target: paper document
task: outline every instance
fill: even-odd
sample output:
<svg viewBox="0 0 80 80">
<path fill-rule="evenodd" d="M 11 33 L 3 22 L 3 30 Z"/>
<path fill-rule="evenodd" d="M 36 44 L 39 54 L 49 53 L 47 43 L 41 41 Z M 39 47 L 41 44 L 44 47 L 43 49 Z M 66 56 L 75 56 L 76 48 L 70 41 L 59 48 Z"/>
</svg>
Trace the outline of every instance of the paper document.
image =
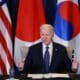
<svg viewBox="0 0 80 80">
<path fill-rule="evenodd" d="M 69 78 L 69 74 L 63 74 L 53 73 L 49 73 L 47 74 L 28 74 L 28 77 L 39 79 L 42 78 Z"/>
</svg>

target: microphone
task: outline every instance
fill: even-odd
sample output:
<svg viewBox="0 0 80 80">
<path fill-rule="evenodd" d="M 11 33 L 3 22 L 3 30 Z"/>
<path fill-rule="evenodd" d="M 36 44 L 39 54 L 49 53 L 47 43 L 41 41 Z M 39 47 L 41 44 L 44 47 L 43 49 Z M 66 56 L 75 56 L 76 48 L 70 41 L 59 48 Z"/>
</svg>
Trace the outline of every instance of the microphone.
<svg viewBox="0 0 80 80">
<path fill-rule="evenodd" d="M 74 48 L 72 51 L 72 63 L 74 59 Z"/>
<path fill-rule="evenodd" d="M 15 80 L 14 75 L 14 67 L 11 67 L 9 73 L 9 80 Z"/>
</svg>

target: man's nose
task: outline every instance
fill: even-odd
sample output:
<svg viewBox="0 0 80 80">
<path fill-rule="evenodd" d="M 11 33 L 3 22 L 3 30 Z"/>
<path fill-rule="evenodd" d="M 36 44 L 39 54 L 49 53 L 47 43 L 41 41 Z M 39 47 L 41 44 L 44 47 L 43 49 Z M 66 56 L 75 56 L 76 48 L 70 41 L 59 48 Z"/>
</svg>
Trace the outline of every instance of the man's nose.
<svg viewBox="0 0 80 80">
<path fill-rule="evenodd" d="M 44 36 L 44 40 L 45 39 L 48 37 Z"/>
</svg>

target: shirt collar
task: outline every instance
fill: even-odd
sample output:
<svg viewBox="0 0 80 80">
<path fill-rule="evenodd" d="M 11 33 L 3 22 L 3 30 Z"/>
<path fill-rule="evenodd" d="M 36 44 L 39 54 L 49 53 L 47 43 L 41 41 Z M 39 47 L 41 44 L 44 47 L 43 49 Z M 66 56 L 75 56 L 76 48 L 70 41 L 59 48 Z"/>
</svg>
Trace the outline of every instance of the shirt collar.
<svg viewBox="0 0 80 80">
<path fill-rule="evenodd" d="M 48 46 L 49 48 L 51 48 L 53 44 L 52 45 L 52 41 Z M 42 46 L 43 44 L 43 48 L 47 47 L 47 44 L 46 46 L 43 42 Z"/>
</svg>

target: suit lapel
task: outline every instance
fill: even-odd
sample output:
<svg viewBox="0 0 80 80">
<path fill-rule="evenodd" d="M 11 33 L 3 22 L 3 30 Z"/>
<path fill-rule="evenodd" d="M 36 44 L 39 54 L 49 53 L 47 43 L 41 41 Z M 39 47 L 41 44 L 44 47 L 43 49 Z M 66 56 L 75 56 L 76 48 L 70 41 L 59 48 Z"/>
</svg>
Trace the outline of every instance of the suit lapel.
<svg viewBox="0 0 80 80">
<path fill-rule="evenodd" d="M 50 67 L 56 63 L 54 63 L 55 61 L 56 53 L 58 50 L 56 47 L 55 43 L 53 41 L 53 47 L 52 56 L 51 63 Z"/>
<path fill-rule="evenodd" d="M 38 51 L 39 55 L 38 55 L 40 58 L 42 65 L 44 64 L 43 55 L 42 44 L 42 42 L 39 47 L 39 50 Z"/>
<path fill-rule="evenodd" d="M 40 54 L 41 58 L 43 58 L 42 47 L 42 43 L 41 43 L 38 51 Z"/>
</svg>

